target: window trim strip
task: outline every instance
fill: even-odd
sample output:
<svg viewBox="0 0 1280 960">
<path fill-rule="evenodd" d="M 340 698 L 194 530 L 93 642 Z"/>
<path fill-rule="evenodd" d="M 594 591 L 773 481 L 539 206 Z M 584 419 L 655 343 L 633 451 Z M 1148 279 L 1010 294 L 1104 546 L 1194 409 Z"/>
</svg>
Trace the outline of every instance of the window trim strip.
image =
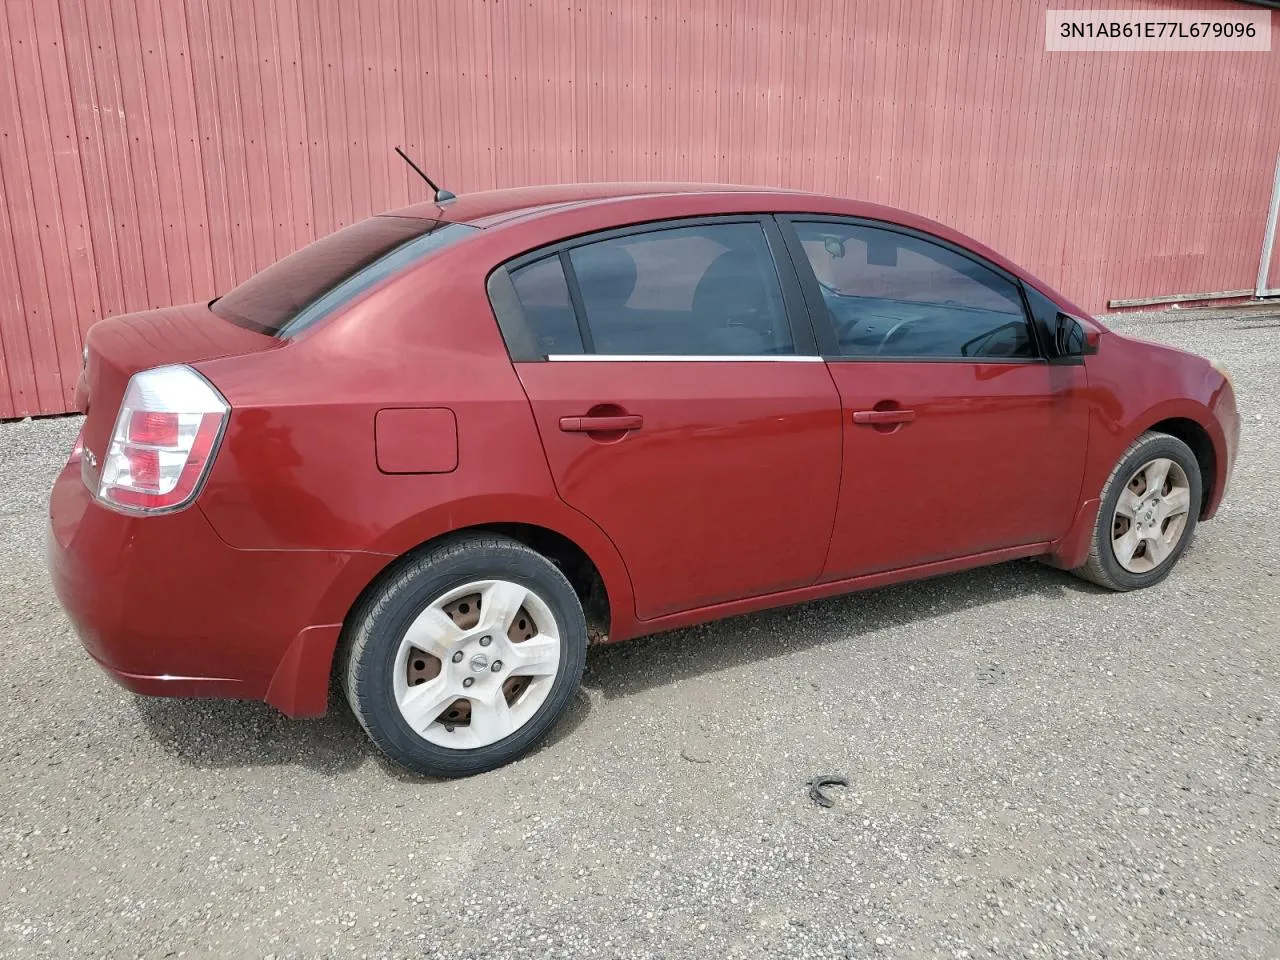
<svg viewBox="0 0 1280 960">
<path fill-rule="evenodd" d="M 659 354 L 637 355 L 602 354 L 552 354 L 545 357 L 548 362 L 752 362 L 806 362 L 821 363 L 825 362 L 823 357 L 816 355 L 673 355 Z"/>
<path fill-rule="evenodd" d="M 943 363 L 978 365 L 1031 365 L 1038 364 L 1045 365 L 1051 362 L 1042 357 L 968 357 L 892 355 L 869 354 L 865 355 L 850 355 L 836 354 L 823 357 L 827 363 Z"/>
</svg>

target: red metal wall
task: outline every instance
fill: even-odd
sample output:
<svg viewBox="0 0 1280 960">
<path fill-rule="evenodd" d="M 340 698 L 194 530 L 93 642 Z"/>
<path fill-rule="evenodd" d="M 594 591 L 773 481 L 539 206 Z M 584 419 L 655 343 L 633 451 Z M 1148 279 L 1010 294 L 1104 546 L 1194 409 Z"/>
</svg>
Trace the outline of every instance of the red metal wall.
<svg viewBox="0 0 1280 960">
<path fill-rule="evenodd" d="M 454 191 L 552 181 L 655 178 L 778 184 L 875 199 L 936 217 L 982 239 L 1095 309 L 1109 298 L 1252 287 L 1280 133 L 1280 44 L 1274 53 L 1044 53 L 1044 3 L 1015 0 L 856 2 L 844 0 L 257 0 L 1 0 L 0 110 L 0 417 L 69 409 L 83 331 L 100 316 L 209 297 L 319 234 L 425 195 L 390 148 L 399 142 Z M 1137 6 L 1204 9 L 1216 0 L 1174 3 L 1146 0 Z"/>
</svg>

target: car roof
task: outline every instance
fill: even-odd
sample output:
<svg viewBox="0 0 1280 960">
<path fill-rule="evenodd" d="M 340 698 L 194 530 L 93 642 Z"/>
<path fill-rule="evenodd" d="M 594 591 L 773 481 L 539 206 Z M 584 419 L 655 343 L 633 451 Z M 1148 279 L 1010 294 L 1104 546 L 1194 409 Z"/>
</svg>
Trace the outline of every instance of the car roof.
<svg viewBox="0 0 1280 960">
<path fill-rule="evenodd" d="M 540 212 L 586 204 L 642 197 L 681 194 L 775 194 L 780 197 L 796 196 L 798 192 L 785 189 L 721 184 L 666 182 L 604 182 L 530 186 L 466 193 L 442 204 L 429 200 L 392 211 L 390 215 L 419 217 L 487 227 Z"/>
<path fill-rule="evenodd" d="M 1077 305 L 1047 284 L 980 242 L 948 226 L 898 208 L 814 192 L 768 187 L 719 184 L 666 182 L 606 182 L 532 186 L 467 193 L 442 204 L 431 201 L 411 205 L 386 214 L 469 224 L 481 228 L 563 214 L 574 216 L 573 210 L 615 204 L 626 207 L 649 198 L 689 196 L 707 199 L 741 197 L 743 211 L 768 211 L 861 217 L 895 223 L 953 243 L 980 256 L 1033 285 L 1063 309 L 1081 316 L 1089 316 Z M 726 208 L 735 204 L 711 202 L 711 207 Z M 716 215 L 728 210 L 716 209 Z"/>
</svg>

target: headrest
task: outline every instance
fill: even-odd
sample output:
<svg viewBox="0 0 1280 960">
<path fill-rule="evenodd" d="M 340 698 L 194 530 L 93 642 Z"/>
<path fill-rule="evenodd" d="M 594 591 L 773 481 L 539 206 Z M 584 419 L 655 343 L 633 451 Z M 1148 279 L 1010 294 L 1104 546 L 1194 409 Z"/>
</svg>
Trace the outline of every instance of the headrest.
<svg viewBox="0 0 1280 960">
<path fill-rule="evenodd" d="M 629 301 L 636 286 L 637 272 L 635 261 L 626 251 L 608 242 L 602 242 L 575 249 L 570 256 L 584 302 L 588 308 L 622 307 Z"/>
</svg>

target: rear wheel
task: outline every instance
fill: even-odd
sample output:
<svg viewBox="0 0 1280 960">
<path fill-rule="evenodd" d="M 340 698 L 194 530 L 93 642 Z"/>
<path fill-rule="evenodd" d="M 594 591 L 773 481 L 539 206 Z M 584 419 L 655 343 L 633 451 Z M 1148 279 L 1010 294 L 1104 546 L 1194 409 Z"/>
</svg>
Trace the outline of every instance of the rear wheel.
<svg viewBox="0 0 1280 960">
<path fill-rule="evenodd" d="M 358 610 L 350 623 L 344 687 L 351 708 L 373 741 L 391 758 L 416 772 L 440 776 L 464 776 L 497 767 L 518 757 L 549 732 L 579 686 L 588 641 L 582 608 L 571 585 L 550 561 L 517 541 L 494 535 L 471 535 L 446 541 L 403 563 Z"/>
<path fill-rule="evenodd" d="M 1074 572 L 1088 580 L 1114 590 L 1130 590 L 1151 585 L 1166 577 L 1192 537 L 1200 510 L 1202 486 L 1198 463 L 1189 447 L 1176 437 L 1152 432 L 1143 434 L 1127 449 L 1105 484 L 1088 561 Z"/>
</svg>

